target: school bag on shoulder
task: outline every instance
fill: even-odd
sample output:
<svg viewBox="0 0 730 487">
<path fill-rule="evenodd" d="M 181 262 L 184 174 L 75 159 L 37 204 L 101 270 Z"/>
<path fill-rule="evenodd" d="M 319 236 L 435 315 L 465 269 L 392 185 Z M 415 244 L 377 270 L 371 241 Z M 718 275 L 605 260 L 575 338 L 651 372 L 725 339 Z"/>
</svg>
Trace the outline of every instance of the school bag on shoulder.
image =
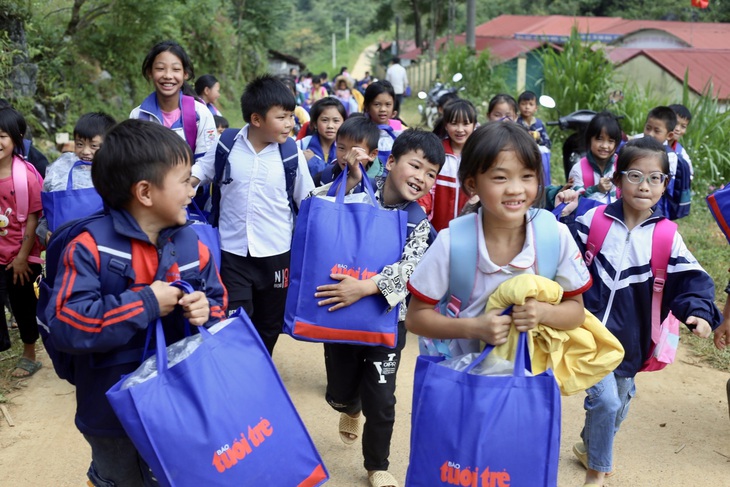
<svg viewBox="0 0 730 487">
<path fill-rule="evenodd" d="M 214 168 L 215 172 L 211 196 L 212 208 L 210 218 L 210 222 L 214 227 L 218 226 L 220 214 L 221 186 L 229 184 L 233 181 L 231 177 L 231 167 L 229 159 L 229 155 L 234 143 L 235 137 L 240 130 L 235 128 L 224 129 L 219 139 L 216 149 Z M 293 199 L 294 188 L 298 167 L 298 148 L 294 139 L 288 137 L 285 142 L 278 145 L 285 173 L 286 191 L 290 207 L 294 215 L 298 214 L 298 209 Z"/>
<path fill-rule="evenodd" d="M 723 233 L 730 244 L 730 185 L 729 184 L 706 197 L 706 202 L 711 213 L 720 229 Z"/>
<path fill-rule="evenodd" d="M 29 173 L 36 177 L 41 188 L 43 187 L 43 178 L 38 171 L 32 164 L 21 157 L 16 155 L 12 160 L 12 171 L 13 188 L 15 193 L 16 213 L 16 218 L 21 226 L 21 235 L 25 235 L 25 231 L 29 214 L 29 194 L 28 175 Z M 32 263 L 42 264 L 43 260 L 37 256 L 29 256 L 28 261 Z"/>
<path fill-rule="evenodd" d="M 477 212 L 456 218 L 449 223 L 450 239 L 449 288 L 437 306 L 440 313 L 445 316 L 456 317 L 466 307 L 475 284 L 479 251 L 477 243 L 479 225 Z M 527 219 L 534 224 L 534 235 L 540 236 L 539 245 L 535 245 L 537 272 L 541 276 L 553 279 L 556 275 L 560 251 L 557 222 L 555 215 L 559 215 L 565 205 L 559 205 L 552 213 L 546 210 L 533 208 L 529 211 Z M 441 356 L 451 358 L 460 355 L 479 352 L 480 344 L 479 340 L 457 339 L 448 339 L 444 340 L 419 337 L 420 355 Z"/>
<path fill-rule="evenodd" d="M 673 242 L 677 227 L 676 223 L 664 218 L 656 223 L 652 236 L 651 269 L 654 280 L 652 287 L 652 308 L 651 317 L 652 325 L 651 338 L 652 344 L 649 357 L 644 363 L 639 371 L 656 371 L 662 369 L 674 361 L 679 340 L 679 320 L 670 312 L 664 321 L 660 322 L 662 297 Z M 613 220 L 604 214 L 605 206 L 596 208 L 590 227 L 586 245 L 585 260 L 587 267 L 591 264 L 600 251 Z"/>
<path fill-rule="evenodd" d="M 589 162 L 586 156 L 580 159 L 581 176 L 583 180 L 583 187 L 586 188 L 596 185 L 594 174 L 594 171 Z M 616 171 L 617 163 L 617 156 L 615 153 L 612 157 L 613 162 L 612 163 L 614 167 L 614 172 Z M 620 189 L 616 187 L 616 193 L 617 197 L 620 197 Z M 607 201 L 610 203 L 610 194 Z M 582 213 L 577 213 L 582 215 L 585 211 Z"/>
<path fill-rule="evenodd" d="M 135 276 L 132 264 L 131 240 L 115 231 L 112 219 L 108 213 L 98 212 L 88 217 L 68 222 L 60 227 L 52 234 L 47 247 L 45 273 L 39 285 L 39 295 L 36 314 L 40 334 L 57 376 L 74 384 L 74 355 L 56 349 L 53 342 L 53 330 L 49 327 L 50 317 L 56 311 L 48 308 L 57 274 L 59 262 L 67 245 L 82 232 L 88 231 L 96 243 L 98 252 L 102 295 L 123 293 L 134 282 Z M 200 261 L 197 235 L 191 228 L 186 227 L 179 230 L 174 237 L 177 264 L 181 274 L 180 279 L 190 283 L 200 283 Z M 90 354 L 89 359 L 98 362 L 103 362 L 105 366 L 112 366 L 139 359 L 141 364 L 143 351 L 130 350 L 124 354 L 115 353 L 115 362 L 99 360 L 103 354 Z M 130 353 L 140 355 L 137 357 L 128 357 Z"/>
<path fill-rule="evenodd" d="M 691 177 L 689 165 L 678 150 L 677 155 L 677 167 L 675 175 L 672 181 L 672 188 L 667 188 L 667 217 L 671 220 L 679 219 L 688 216 L 690 212 L 691 200 Z"/>
</svg>

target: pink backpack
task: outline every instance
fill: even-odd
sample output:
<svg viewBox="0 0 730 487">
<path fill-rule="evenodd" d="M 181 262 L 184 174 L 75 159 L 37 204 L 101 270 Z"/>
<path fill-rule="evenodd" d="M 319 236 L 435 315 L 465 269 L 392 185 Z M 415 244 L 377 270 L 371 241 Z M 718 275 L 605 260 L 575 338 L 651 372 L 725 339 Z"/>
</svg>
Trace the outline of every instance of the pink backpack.
<svg viewBox="0 0 730 487">
<path fill-rule="evenodd" d="M 43 178 L 34 166 L 21 157 L 16 155 L 13 158 L 11 171 L 13 180 L 13 186 L 15 194 L 16 210 L 16 217 L 21 226 L 21 235 L 25 235 L 25 230 L 29 214 L 28 173 L 34 174 L 42 188 L 43 184 Z M 43 263 L 42 258 L 35 256 L 29 256 L 28 261 L 34 263 Z"/>
<path fill-rule="evenodd" d="M 677 224 L 667 219 L 661 219 L 655 226 L 652 237 L 651 269 L 654 279 L 652 297 L 652 331 L 651 335 L 652 345 L 649 357 L 642 366 L 641 371 L 656 371 L 662 369 L 674 361 L 679 341 L 679 321 L 670 311 L 664 322 L 660 322 L 662 297 L 672 245 L 677 228 Z M 604 214 L 605 206 L 600 206 L 596 208 L 590 228 L 586 244 L 585 261 L 588 267 L 600 250 L 613 221 Z"/>
<path fill-rule="evenodd" d="M 593 186 L 596 184 L 594 176 L 594 171 L 589 162 L 588 161 L 587 157 L 583 157 L 579 162 L 581 170 L 581 174 L 583 181 L 583 187 L 586 188 Z M 614 172 L 616 171 L 617 161 L 617 157 L 615 154 L 613 157 Z M 619 199 L 620 197 L 620 189 L 616 187 L 616 194 Z"/>
</svg>

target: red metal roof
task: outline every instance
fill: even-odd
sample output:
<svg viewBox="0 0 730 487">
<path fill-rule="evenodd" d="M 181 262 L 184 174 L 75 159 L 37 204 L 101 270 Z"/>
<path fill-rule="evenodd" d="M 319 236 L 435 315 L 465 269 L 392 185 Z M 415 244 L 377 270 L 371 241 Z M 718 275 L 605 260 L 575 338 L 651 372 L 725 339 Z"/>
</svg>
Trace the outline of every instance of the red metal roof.
<svg viewBox="0 0 730 487">
<path fill-rule="evenodd" d="M 513 38 L 515 33 L 527 29 L 531 26 L 544 20 L 544 16 L 502 15 L 476 27 L 475 32 L 475 36 L 485 36 L 509 38 Z"/>
<path fill-rule="evenodd" d="M 679 82 L 683 82 L 686 70 L 688 70 L 688 86 L 697 93 L 701 94 L 708 82 L 713 81 L 713 92 L 719 99 L 724 100 L 730 99 L 730 49 L 632 49 L 616 48 L 609 52 L 609 58 L 615 63 L 620 65 L 640 55 L 646 56 L 646 57 L 676 78 Z"/>
</svg>

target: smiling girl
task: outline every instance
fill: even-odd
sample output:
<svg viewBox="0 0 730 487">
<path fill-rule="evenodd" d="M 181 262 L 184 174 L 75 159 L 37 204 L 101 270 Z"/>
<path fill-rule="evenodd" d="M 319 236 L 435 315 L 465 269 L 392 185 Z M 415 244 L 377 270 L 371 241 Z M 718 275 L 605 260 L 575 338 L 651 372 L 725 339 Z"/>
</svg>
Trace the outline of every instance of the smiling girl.
<svg viewBox="0 0 730 487">
<path fill-rule="evenodd" d="M 173 130 L 185 140 L 194 152 L 196 161 L 215 143 L 217 135 L 216 125 L 212 114 L 206 106 L 192 97 L 183 94 L 183 88 L 186 81 L 194 77 L 193 65 L 187 54 L 179 44 L 173 41 L 164 41 L 155 45 L 146 56 L 142 65 L 142 72 L 145 78 L 153 84 L 155 91 L 146 98 L 141 105 L 132 110 L 129 118 L 145 120 L 159 123 Z"/>
</svg>

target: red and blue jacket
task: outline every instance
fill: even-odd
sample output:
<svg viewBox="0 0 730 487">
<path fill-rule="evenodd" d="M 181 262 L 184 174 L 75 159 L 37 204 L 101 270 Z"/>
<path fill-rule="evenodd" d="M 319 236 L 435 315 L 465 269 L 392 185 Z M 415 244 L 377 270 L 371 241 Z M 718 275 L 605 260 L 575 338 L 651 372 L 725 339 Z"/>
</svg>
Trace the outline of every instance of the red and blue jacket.
<svg viewBox="0 0 730 487">
<path fill-rule="evenodd" d="M 100 252 L 119 252 L 98 246 L 89 231 L 82 232 L 67 245 L 62 255 L 47 312 L 50 327 L 54 329 L 54 344 L 58 350 L 74 355 L 74 382 L 76 386 L 77 409 L 75 422 L 80 432 L 94 436 L 125 436 L 124 431 L 105 397 L 105 392 L 123 376 L 134 371 L 142 362 L 148 330 L 160 316 L 159 305 L 149 284 L 156 280 L 171 282 L 180 279 L 181 275 L 197 290 L 203 291 L 209 300 L 210 316 L 207 327 L 226 317 L 227 294 L 207 247 L 185 232 L 195 232 L 186 226 L 168 228 L 160 233 L 158 246 L 152 244 L 135 219 L 128 212 L 110 210 L 114 231 L 130 240 L 131 267 L 126 288 L 117 293 L 102 294 L 102 274 L 113 271 L 101 268 Z M 168 344 L 184 338 L 184 319 L 180 307 L 162 319 Z M 197 272 L 178 267 L 177 256 L 183 253 L 175 245 L 184 242 L 197 242 L 199 258 Z M 154 333 L 151 333 L 150 350 L 154 351 Z M 198 331 L 191 326 L 193 334 Z"/>
</svg>

